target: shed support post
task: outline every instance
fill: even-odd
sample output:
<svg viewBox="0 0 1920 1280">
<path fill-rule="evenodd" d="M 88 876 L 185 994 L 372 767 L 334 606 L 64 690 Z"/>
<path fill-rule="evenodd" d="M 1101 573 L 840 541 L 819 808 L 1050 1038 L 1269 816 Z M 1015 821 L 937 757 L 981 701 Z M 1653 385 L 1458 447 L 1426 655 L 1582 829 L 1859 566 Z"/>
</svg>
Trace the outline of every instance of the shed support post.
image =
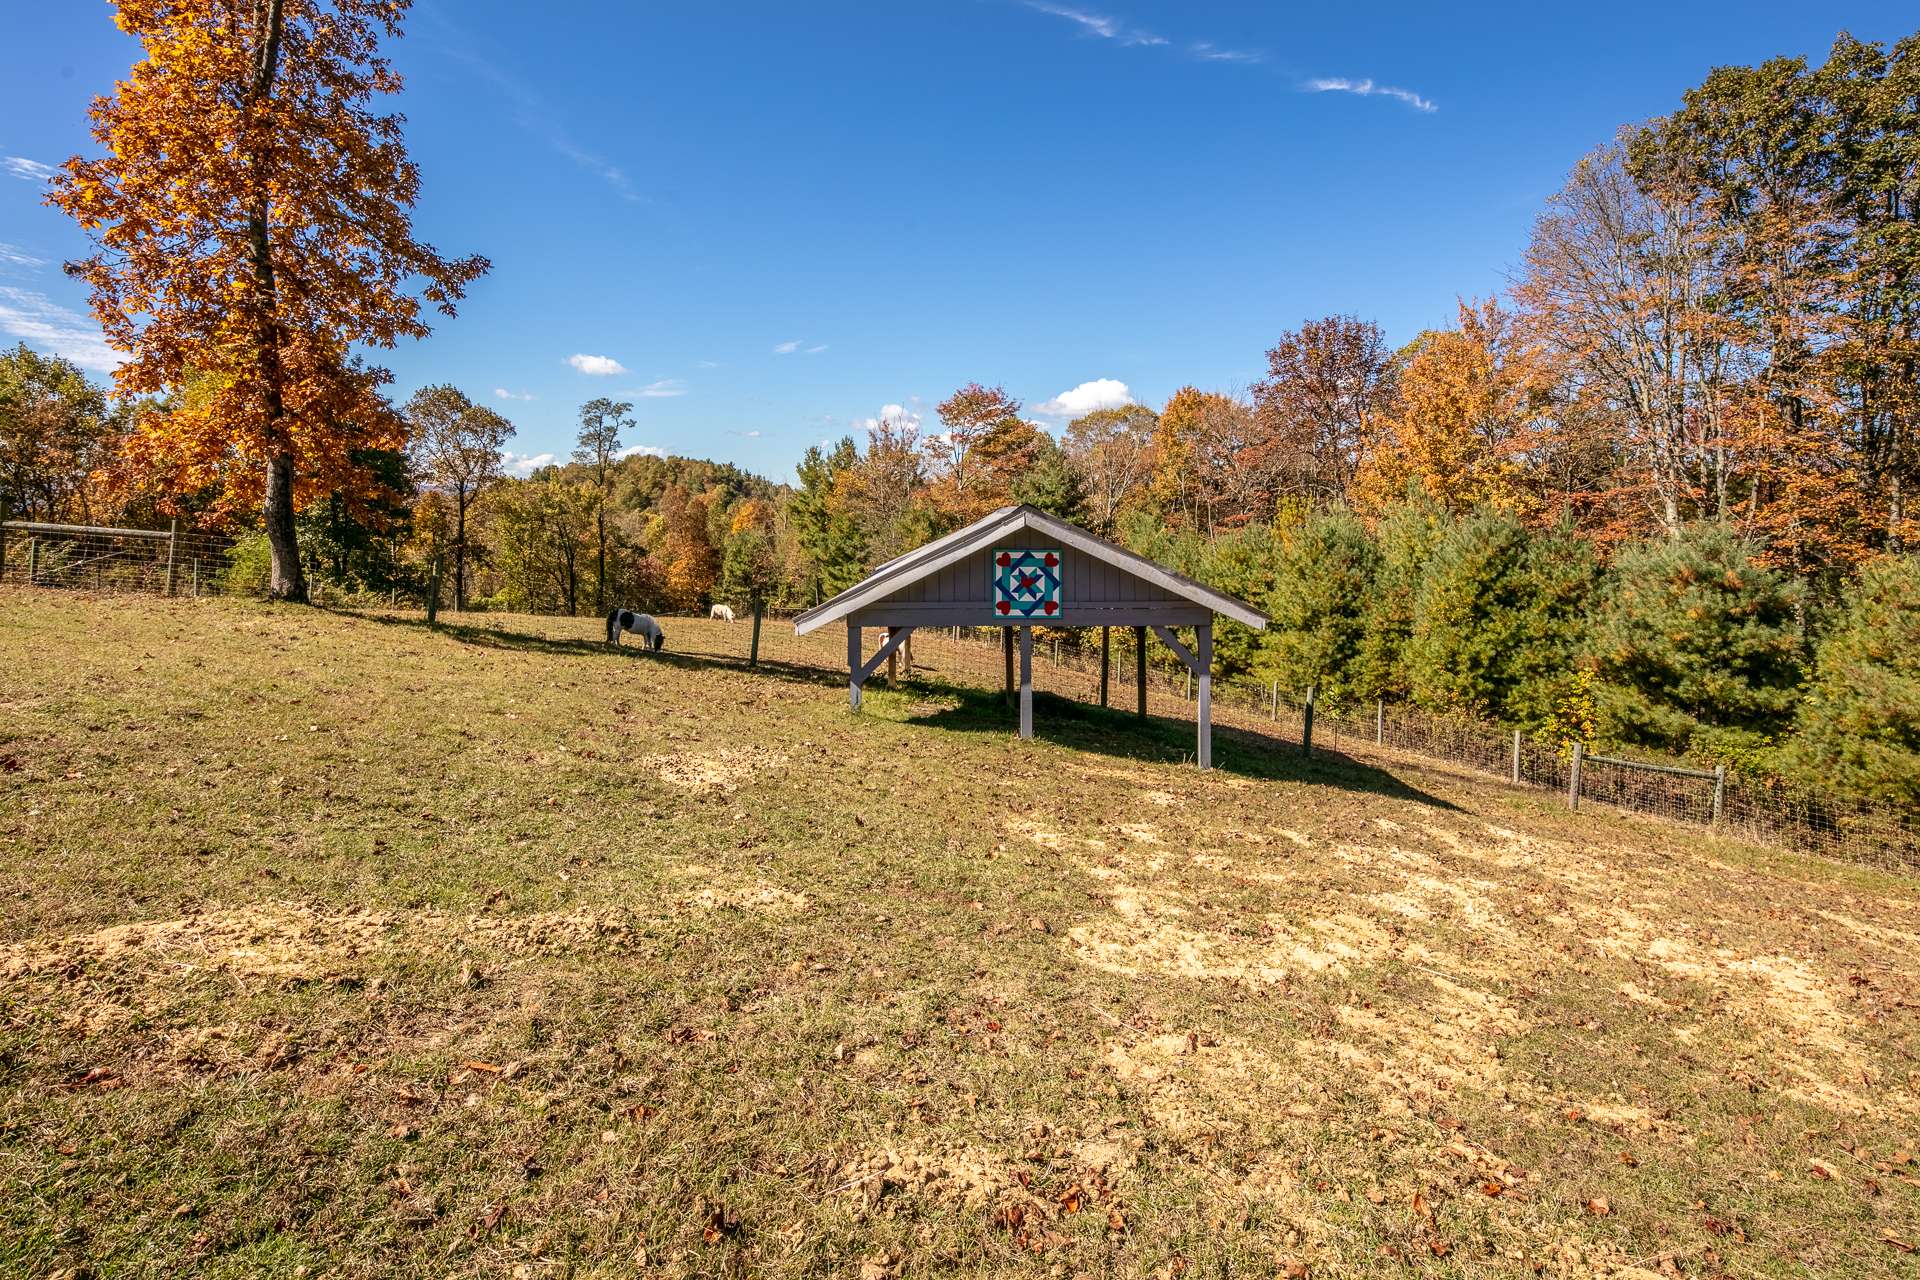
<svg viewBox="0 0 1920 1280">
<path fill-rule="evenodd" d="M 1004 700 L 1010 707 L 1013 703 L 1015 686 L 1014 679 L 1014 635 L 1012 626 L 1003 627 Z"/>
<path fill-rule="evenodd" d="M 1110 626 L 1102 626 L 1101 631 L 1102 641 L 1100 675 L 1100 705 L 1105 709 L 1109 704 L 1110 652 Z"/>
<path fill-rule="evenodd" d="M 1147 715 L 1146 627 L 1142 625 L 1133 627 L 1135 638 L 1135 669 L 1137 704 L 1137 716 L 1144 719 Z"/>
<path fill-rule="evenodd" d="M 861 681 L 862 651 L 861 626 L 850 622 L 847 627 L 850 709 L 855 712 L 860 711 L 862 694 Z"/>
<path fill-rule="evenodd" d="M 1208 622 L 1196 626 L 1196 656 L 1198 668 L 1197 723 L 1197 765 L 1202 770 L 1211 769 L 1211 699 L 1212 623 Z"/>
<path fill-rule="evenodd" d="M 1020 630 L 1019 734 L 1022 739 L 1033 738 L 1032 626 L 1022 626 Z"/>
</svg>

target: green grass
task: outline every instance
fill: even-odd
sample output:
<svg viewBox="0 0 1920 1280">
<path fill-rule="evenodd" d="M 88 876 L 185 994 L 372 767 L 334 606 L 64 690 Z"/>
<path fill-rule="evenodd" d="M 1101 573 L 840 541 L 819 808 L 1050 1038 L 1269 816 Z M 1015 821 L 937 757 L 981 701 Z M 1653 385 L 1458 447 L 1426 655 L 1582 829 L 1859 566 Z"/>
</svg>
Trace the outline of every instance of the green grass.
<svg viewBox="0 0 1920 1280">
<path fill-rule="evenodd" d="M 602 649 L 594 620 L 492 618 L 430 632 L 413 621 L 215 601 L 112 608 L 81 596 L 0 590 L 0 1274 L 247 1276 L 992 1275 L 1309 1274 L 1875 1276 L 1914 1272 L 1920 1235 L 1919 888 L 1910 878 L 1790 857 L 1401 765 L 1298 757 L 1252 735 L 1222 736 L 1213 774 L 1188 769 L 1191 727 L 1045 700 L 1038 742 L 1019 743 L 996 696 L 952 682 L 873 690 L 856 718 L 826 664 L 843 642 L 770 631 L 768 671 L 687 655 L 744 635 L 680 620 L 665 658 Z"/>
</svg>

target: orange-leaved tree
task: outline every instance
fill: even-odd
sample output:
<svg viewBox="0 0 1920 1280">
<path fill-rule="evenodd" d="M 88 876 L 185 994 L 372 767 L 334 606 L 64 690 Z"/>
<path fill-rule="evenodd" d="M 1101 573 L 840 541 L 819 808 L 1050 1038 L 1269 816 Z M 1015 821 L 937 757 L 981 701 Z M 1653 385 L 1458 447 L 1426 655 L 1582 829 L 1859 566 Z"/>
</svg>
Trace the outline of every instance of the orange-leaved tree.
<svg viewBox="0 0 1920 1280">
<path fill-rule="evenodd" d="M 379 52 L 380 40 L 397 37 L 410 0 L 117 0 L 116 24 L 142 44 L 145 56 L 89 113 L 104 157 L 67 160 L 48 197 L 92 235 L 96 252 L 68 269 L 90 285 L 92 309 L 110 343 L 130 356 L 115 374 L 122 395 L 176 390 L 197 379 L 204 390 L 193 408 L 147 418 L 134 458 L 189 485 L 217 480 L 230 504 L 259 500 L 272 553 L 271 593 L 295 601 L 307 596 L 292 519 L 299 503 L 363 483 L 351 455 L 374 441 L 386 448 L 399 439 L 399 423 L 377 389 L 386 375 L 351 358 L 355 345 L 383 348 L 427 334 L 426 306 L 451 316 L 467 285 L 490 265 L 480 256 L 449 260 L 415 237 L 410 218 L 420 179 L 401 138 L 401 116 L 376 112 L 375 99 L 399 91 L 400 80 Z"/>
</svg>

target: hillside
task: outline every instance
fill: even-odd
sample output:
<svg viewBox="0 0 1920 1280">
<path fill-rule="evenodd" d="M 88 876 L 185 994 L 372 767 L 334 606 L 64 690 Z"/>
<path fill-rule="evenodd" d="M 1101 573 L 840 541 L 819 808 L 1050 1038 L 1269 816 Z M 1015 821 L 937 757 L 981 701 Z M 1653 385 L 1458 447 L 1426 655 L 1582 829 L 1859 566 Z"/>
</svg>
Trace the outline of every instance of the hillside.
<svg viewBox="0 0 1920 1280">
<path fill-rule="evenodd" d="M 1292 757 L 1226 733 L 1211 775 L 1180 765 L 1191 730 L 1051 702 L 1023 745 L 991 695 L 940 683 L 870 690 L 857 719 L 834 678 L 784 661 L 758 673 L 695 658 L 600 649 L 593 619 L 495 618 L 473 629 L 230 601 L 105 603 L 69 594 L 0 590 L 0 1273 L 391 1276 L 1304 1274 L 1886 1276 L 1917 1263 L 1920 882 L 1796 858 L 1416 769 Z"/>
</svg>

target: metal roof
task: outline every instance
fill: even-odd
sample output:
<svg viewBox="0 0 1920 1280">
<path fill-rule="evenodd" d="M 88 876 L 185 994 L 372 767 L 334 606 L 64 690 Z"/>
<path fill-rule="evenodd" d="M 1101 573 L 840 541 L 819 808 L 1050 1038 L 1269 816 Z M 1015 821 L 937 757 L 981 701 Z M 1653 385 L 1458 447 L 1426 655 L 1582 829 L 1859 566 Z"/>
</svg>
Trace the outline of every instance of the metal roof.
<svg viewBox="0 0 1920 1280">
<path fill-rule="evenodd" d="M 1020 530 L 1033 530 L 1115 566 L 1195 604 L 1257 630 L 1264 629 L 1268 619 L 1264 613 L 1240 601 L 1034 507 L 1025 504 L 1001 508 L 964 527 L 877 566 L 864 580 L 793 619 L 796 633 L 801 635 L 832 623 Z"/>
</svg>

